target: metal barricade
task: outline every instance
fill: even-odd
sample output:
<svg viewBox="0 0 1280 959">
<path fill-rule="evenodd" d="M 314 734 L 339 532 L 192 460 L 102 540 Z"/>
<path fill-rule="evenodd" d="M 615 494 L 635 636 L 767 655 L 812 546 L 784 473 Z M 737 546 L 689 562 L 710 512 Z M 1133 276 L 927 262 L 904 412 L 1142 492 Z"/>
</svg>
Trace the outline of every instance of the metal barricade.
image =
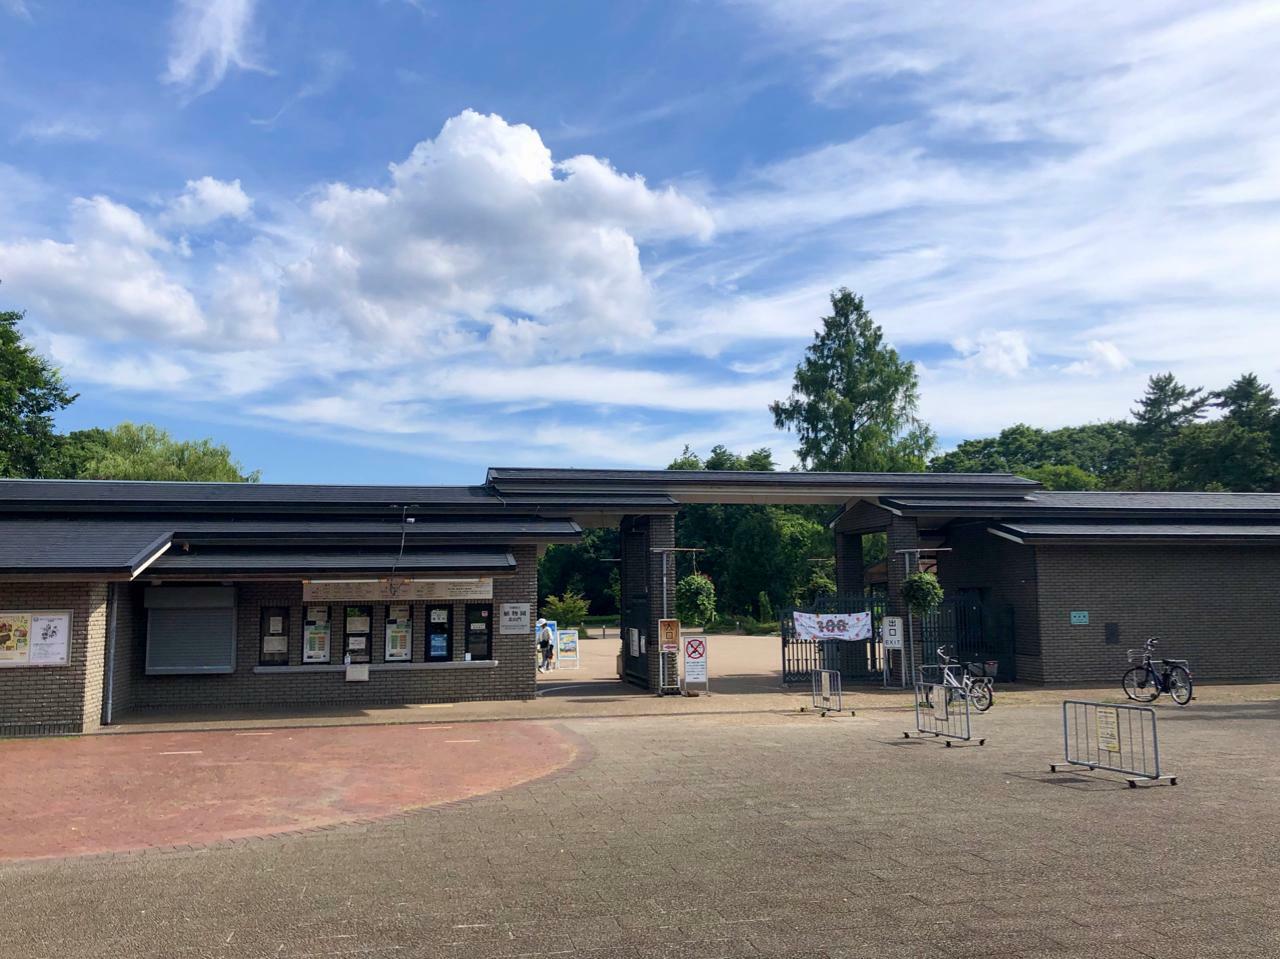
<svg viewBox="0 0 1280 959">
<path fill-rule="evenodd" d="M 915 735 L 942 738 L 945 746 L 950 747 L 953 741 L 972 742 L 970 702 L 952 687 L 944 686 L 942 668 L 937 666 L 917 667 L 914 685 L 915 699 Z M 980 746 L 985 744 L 985 738 L 979 738 L 975 744 Z M 912 738 L 913 732 L 903 732 L 904 738 Z"/>
<path fill-rule="evenodd" d="M 1171 785 L 1177 785 L 1177 776 L 1163 773 L 1161 769 L 1156 711 L 1149 706 L 1070 700 L 1063 702 L 1063 761 L 1049 764 L 1051 773 L 1069 767 L 1114 771 L 1129 776 L 1129 785 L 1136 788 L 1139 784 L 1166 781 Z"/>
<path fill-rule="evenodd" d="M 829 712 L 834 711 L 838 712 L 842 710 L 842 697 L 841 674 L 837 669 L 815 669 L 812 673 L 812 704 L 814 709 L 822 712 L 824 716 Z"/>
</svg>

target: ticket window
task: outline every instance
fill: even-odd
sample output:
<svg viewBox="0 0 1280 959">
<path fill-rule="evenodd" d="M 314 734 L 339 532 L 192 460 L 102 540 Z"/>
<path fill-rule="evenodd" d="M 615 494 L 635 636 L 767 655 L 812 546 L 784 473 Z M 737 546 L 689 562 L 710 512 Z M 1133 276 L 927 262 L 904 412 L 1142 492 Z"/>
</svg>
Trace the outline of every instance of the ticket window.
<svg viewBox="0 0 1280 959">
<path fill-rule="evenodd" d="M 260 630 L 260 666 L 281 666 L 289 664 L 289 611 L 287 607 L 263 607 L 261 611 Z"/>
<path fill-rule="evenodd" d="M 343 607 L 344 615 L 344 657 L 349 656 L 351 663 L 369 663 L 371 654 L 372 626 L 372 605 L 349 605 Z"/>
<path fill-rule="evenodd" d="M 304 610 L 303 643 L 302 658 L 303 664 L 327 664 L 331 662 L 331 630 L 330 611 L 328 606 L 306 606 Z"/>
<path fill-rule="evenodd" d="M 429 606 L 426 611 L 426 648 L 425 657 L 427 661 L 444 662 L 453 660 L 452 621 L 452 610 L 450 606 Z"/>
<path fill-rule="evenodd" d="M 386 609 L 385 626 L 384 661 L 389 662 L 409 662 L 412 657 L 412 608 L 410 604 L 389 604 Z"/>
<path fill-rule="evenodd" d="M 487 605 L 470 605 L 466 606 L 465 658 L 472 661 L 481 660 L 488 660 L 492 658 L 492 606 Z"/>
</svg>

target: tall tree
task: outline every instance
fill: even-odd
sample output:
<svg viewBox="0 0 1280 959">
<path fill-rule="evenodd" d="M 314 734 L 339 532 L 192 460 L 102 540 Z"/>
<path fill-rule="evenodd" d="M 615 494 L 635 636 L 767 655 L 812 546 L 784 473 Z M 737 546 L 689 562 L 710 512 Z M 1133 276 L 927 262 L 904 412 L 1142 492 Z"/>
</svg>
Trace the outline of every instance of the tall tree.
<svg viewBox="0 0 1280 959">
<path fill-rule="evenodd" d="M 874 322 L 861 297 L 843 288 L 831 294 L 832 314 L 822 318 L 822 326 L 797 367 L 790 397 L 770 405 L 777 428 L 793 430 L 799 439 L 798 458 L 805 469 L 847 471 L 920 471 L 936 445 L 936 435 L 918 416 L 918 377 L 913 363 L 902 359 L 895 349 L 885 344 L 882 329 Z"/>
<path fill-rule="evenodd" d="M 46 476 L 57 472 L 61 440 L 54 430 L 54 415 L 72 403 L 77 396 L 67 391 L 57 369 L 24 342 L 19 326 L 25 314 L 15 311 L 0 312 L 0 476 L 31 478 Z"/>
<path fill-rule="evenodd" d="M 1187 387 L 1177 380 L 1172 372 L 1151 375 L 1144 395 L 1138 401 L 1138 406 L 1132 410 L 1136 457 L 1133 484 L 1137 489 L 1169 489 L 1178 484 L 1169 464 L 1170 444 L 1181 431 L 1201 419 L 1209 399 L 1202 387 Z"/>
<path fill-rule="evenodd" d="M 1280 408 L 1271 388 L 1250 372 L 1238 378 L 1225 388 L 1212 394 L 1211 404 L 1224 412 L 1219 420 L 1184 426 L 1168 445 L 1168 458 L 1178 489 L 1218 489 L 1243 492 L 1270 492 L 1280 490 Z"/>
<path fill-rule="evenodd" d="M 109 430 L 96 429 L 74 432 L 67 436 L 64 463 L 68 474 L 77 478 L 98 479 L 228 482 L 258 482 L 259 472 L 246 473 L 227 447 L 205 439 L 194 441 L 177 441 L 166 431 L 150 424 L 136 424 L 124 422 Z"/>
</svg>

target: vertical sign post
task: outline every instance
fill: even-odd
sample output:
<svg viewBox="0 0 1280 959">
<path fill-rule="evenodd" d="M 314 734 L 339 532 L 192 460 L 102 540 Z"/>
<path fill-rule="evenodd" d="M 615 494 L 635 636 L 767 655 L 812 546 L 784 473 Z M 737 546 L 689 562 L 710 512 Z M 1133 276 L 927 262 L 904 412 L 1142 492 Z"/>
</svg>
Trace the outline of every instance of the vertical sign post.
<svg viewBox="0 0 1280 959">
<path fill-rule="evenodd" d="M 883 616 L 881 622 L 883 685 L 888 688 L 891 671 L 890 663 L 892 651 L 897 651 L 901 655 L 904 645 L 904 631 L 902 618 L 897 616 Z M 902 678 L 905 687 L 905 669 Z"/>
<path fill-rule="evenodd" d="M 670 693 L 678 694 L 681 690 L 678 658 L 680 646 L 680 624 L 677 619 L 663 618 L 658 621 L 660 681 L 659 695 Z"/>
<path fill-rule="evenodd" d="M 690 684 L 699 683 L 703 686 L 703 691 L 709 693 L 707 640 L 705 636 L 684 636 L 681 641 L 684 664 L 684 687 L 687 694 Z"/>
</svg>

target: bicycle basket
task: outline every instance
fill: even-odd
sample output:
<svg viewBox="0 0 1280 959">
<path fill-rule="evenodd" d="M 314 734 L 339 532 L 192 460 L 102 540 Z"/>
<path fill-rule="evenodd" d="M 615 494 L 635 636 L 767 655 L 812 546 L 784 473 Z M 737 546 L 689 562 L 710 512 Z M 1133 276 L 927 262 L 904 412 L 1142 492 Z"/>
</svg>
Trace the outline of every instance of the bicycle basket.
<svg viewBox="0 0 1280 959">
<path fill-rule="evenodd" d="M 997 678 L 999 664 L 998 661 L 992 660 L 981 662 L 969 662 L 965 664 L 965 668 L 968 674 L 976 678 Z"/>
<path fill-rule="evenodd" d="M 1143 665 L 1146 661 L 1148 653 L 1145 649 L 1141 648 L 1127 650 L 1128 662 L 1134 665 Z"/>
</svg>

